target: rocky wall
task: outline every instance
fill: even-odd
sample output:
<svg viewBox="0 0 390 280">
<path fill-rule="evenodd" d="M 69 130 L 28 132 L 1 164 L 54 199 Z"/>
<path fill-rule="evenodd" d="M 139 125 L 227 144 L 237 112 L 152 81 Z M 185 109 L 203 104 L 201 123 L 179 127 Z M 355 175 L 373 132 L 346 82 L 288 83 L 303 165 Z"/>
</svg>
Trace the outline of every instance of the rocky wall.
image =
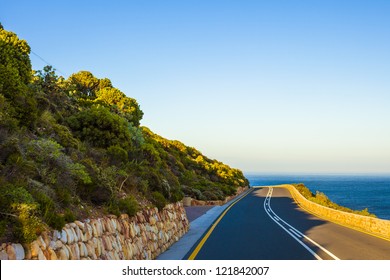
<svg viewBox="0 0 390 280">
<path fill-rule="evenodd" d="M 44 260 L 133 260 L 154 259 L 168 248 L 189 230 L 189 223 L 182 203 L 168 204 L 161 212 L 156 208 L 147 209 L 139 212 L 133 217 L 124 214 L 119 217 L 113 215 L 95 219 L 89 219 L 68 224 L 60 231 L 45 232 L 36 240 L 29 244 L 3 243 L 0 248 L 0 260 L 8 260 L 23 259 Z"/>
<path fill-rule="evenodd" d="M 318 216 L 336 223 L 343 225 L 386 239 L 390 239 L 390 220 L 385 220 L 367 216 L 360 215 L 352 213 L 345 212 L 323 206 L 308 200 L 302 195 L 299 192 L 294 186 L 290 185 L 281 185 L 289 190 L 292 195 L 294 199 L 302 208 L 307 210 L 313 213 Z"/>
</svg>

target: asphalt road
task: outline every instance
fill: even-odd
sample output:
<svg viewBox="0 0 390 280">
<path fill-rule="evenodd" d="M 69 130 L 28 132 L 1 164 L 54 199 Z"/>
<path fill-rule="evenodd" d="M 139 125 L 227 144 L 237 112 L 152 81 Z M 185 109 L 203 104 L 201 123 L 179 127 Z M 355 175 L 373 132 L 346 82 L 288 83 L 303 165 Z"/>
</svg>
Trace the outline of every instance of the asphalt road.
<svg viewBox="0 0 390 280">
<path fill-rule="evenodd" d="M 205 237 L 201 238 L 191 251 L 187 254 L 186 258 L 208 260 L 308 260 L 355 259 L 359 260 L 380 259 L 390 260 L 390 242 L 352 229 L 335 224 L 312 215 L 297 206 L 287 189 L 276 187 L 272 188 L 264 187 L 265 188 L 254 189 L 247 195 L 232 206 L 227 212 L 222 214 L 220 220 L 216 222 L 213 229 Z"/>
</svg>

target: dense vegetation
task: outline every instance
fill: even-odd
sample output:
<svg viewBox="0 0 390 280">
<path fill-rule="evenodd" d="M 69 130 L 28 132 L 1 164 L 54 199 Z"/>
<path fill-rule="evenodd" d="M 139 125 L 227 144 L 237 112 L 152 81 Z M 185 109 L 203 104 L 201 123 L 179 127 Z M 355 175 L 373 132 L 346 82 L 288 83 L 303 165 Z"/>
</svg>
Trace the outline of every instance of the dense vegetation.
<svg viewBox="0 0 390 280">
<path fill-rule="evenodd" d="M 373 214 L 369 212 L 367 208 L 366 208 L 362 210 L 353 210 L 349 208 L 342 206 L 339 205 L 333 202 L 323 193 L 316 190 L 316 194 L 314 194 L 303 184 L 301 183 L 297 183 L 299 184 L 292 184 L 305 198 L 313 202 L 326 207 L 346 212 L 362 215 L 366 216 L 377 217 Z"/>
<path fill-rule="evenodd" d="M 50 65 L 39 71 L 32 71 L 29 55 L 30 48 L 26 41 L 19 39 L 16 34 L 5 30 L 0 24 L 0 240 L 28 242 L 34 239 L 38 233 L 48 227 L 59 229 L 67 222 L 86 217 L 104 213 L 133 215 L 140 207 L 155 206 L 162 208 L 167 203 L 181 200 L 184 195 L 203 200 L 216 200 L 234 194 L 238 186 L 250 185 L 241 172 L 215 160 L 208 159 L 198 151 L 179 142 L 165 139 L 140 125 L 143 114 L 136 100 L 127 96 L 113 85 L 108 78 L 99 79 L 87 71 L 80 71 L 67 78 L 59 77 Z"/>
</svg>

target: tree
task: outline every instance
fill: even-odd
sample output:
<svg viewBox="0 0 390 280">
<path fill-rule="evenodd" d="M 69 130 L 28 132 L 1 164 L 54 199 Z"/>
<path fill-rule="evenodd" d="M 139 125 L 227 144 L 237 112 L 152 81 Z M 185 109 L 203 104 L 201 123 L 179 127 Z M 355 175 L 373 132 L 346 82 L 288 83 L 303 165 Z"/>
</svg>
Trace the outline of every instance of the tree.
<svg viewBox="0 0 390 280">
<path fill-rule="evenodd" d="M 58 85 L 58 77 L 56 74 L 55 70 L 52 66 L 48 65 L 43 68 L 43 71 L 41 70 L 36 71 L 35 81 L 35 84 L 39 85 L 43 91 L 47 94 L 55 93 L 59 90 Z"/>
<path fill-rule="evenodd" d="M 106 87 L 98 91 L 97 93 L 98 99 L 97 97 L 96 101 L 101 101 L 110 107 L 112 111 L 122 116 L 131 123 L 137 127 L 138 127 L 143 116 L 143 113 L 140 108 L 136 100 L 128 97 L 122 92 L 119 89 Z"/>
<path fill-rule="evenodd" d="M 91 72 L 87 71 L 80 71 L 77 73 L 73 74 L 68 78 L 68 82 L 73 86 L 76 94 L 76 96 L 83 98 L 91 99 L 95 99 L 96 97 L 96 92 L 99 88 L 99 79 L 96 78 Z"/>
<path fill-rule="evenodd" d="M 32 72 L 30 58 L 29 59 L 30 48 L 26 41 L 18 38 L 16 34 L 5 30 L 1 26 L 0 31 L 0 92 L 12 105 L 15 109 L 15 117 L 20 120 L 22 125 L 31 126 L 35 121 L 37 117 L 36 102 L 31 93 L 28 86 L 32 78 Z"/>
</svg>

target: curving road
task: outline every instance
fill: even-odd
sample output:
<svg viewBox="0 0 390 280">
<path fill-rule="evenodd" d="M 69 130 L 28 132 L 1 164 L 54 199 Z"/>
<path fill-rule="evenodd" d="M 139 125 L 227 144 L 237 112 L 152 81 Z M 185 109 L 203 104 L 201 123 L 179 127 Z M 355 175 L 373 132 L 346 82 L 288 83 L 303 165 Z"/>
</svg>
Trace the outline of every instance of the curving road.
<svg viewBox="0 0 390 280">
<path fill-rule="evenodd" d="M 310 260 L 355 259 L 359 260 L 380 259 L 390 260 L 390 242 L 319 218 L 303 210 L 295 203 L 287 189 L 278 187 L 264 187 L 253 189 L 224 212 L 205 235 L 185 257 L 189 259 L 242 260 Z"/>
</svg>

